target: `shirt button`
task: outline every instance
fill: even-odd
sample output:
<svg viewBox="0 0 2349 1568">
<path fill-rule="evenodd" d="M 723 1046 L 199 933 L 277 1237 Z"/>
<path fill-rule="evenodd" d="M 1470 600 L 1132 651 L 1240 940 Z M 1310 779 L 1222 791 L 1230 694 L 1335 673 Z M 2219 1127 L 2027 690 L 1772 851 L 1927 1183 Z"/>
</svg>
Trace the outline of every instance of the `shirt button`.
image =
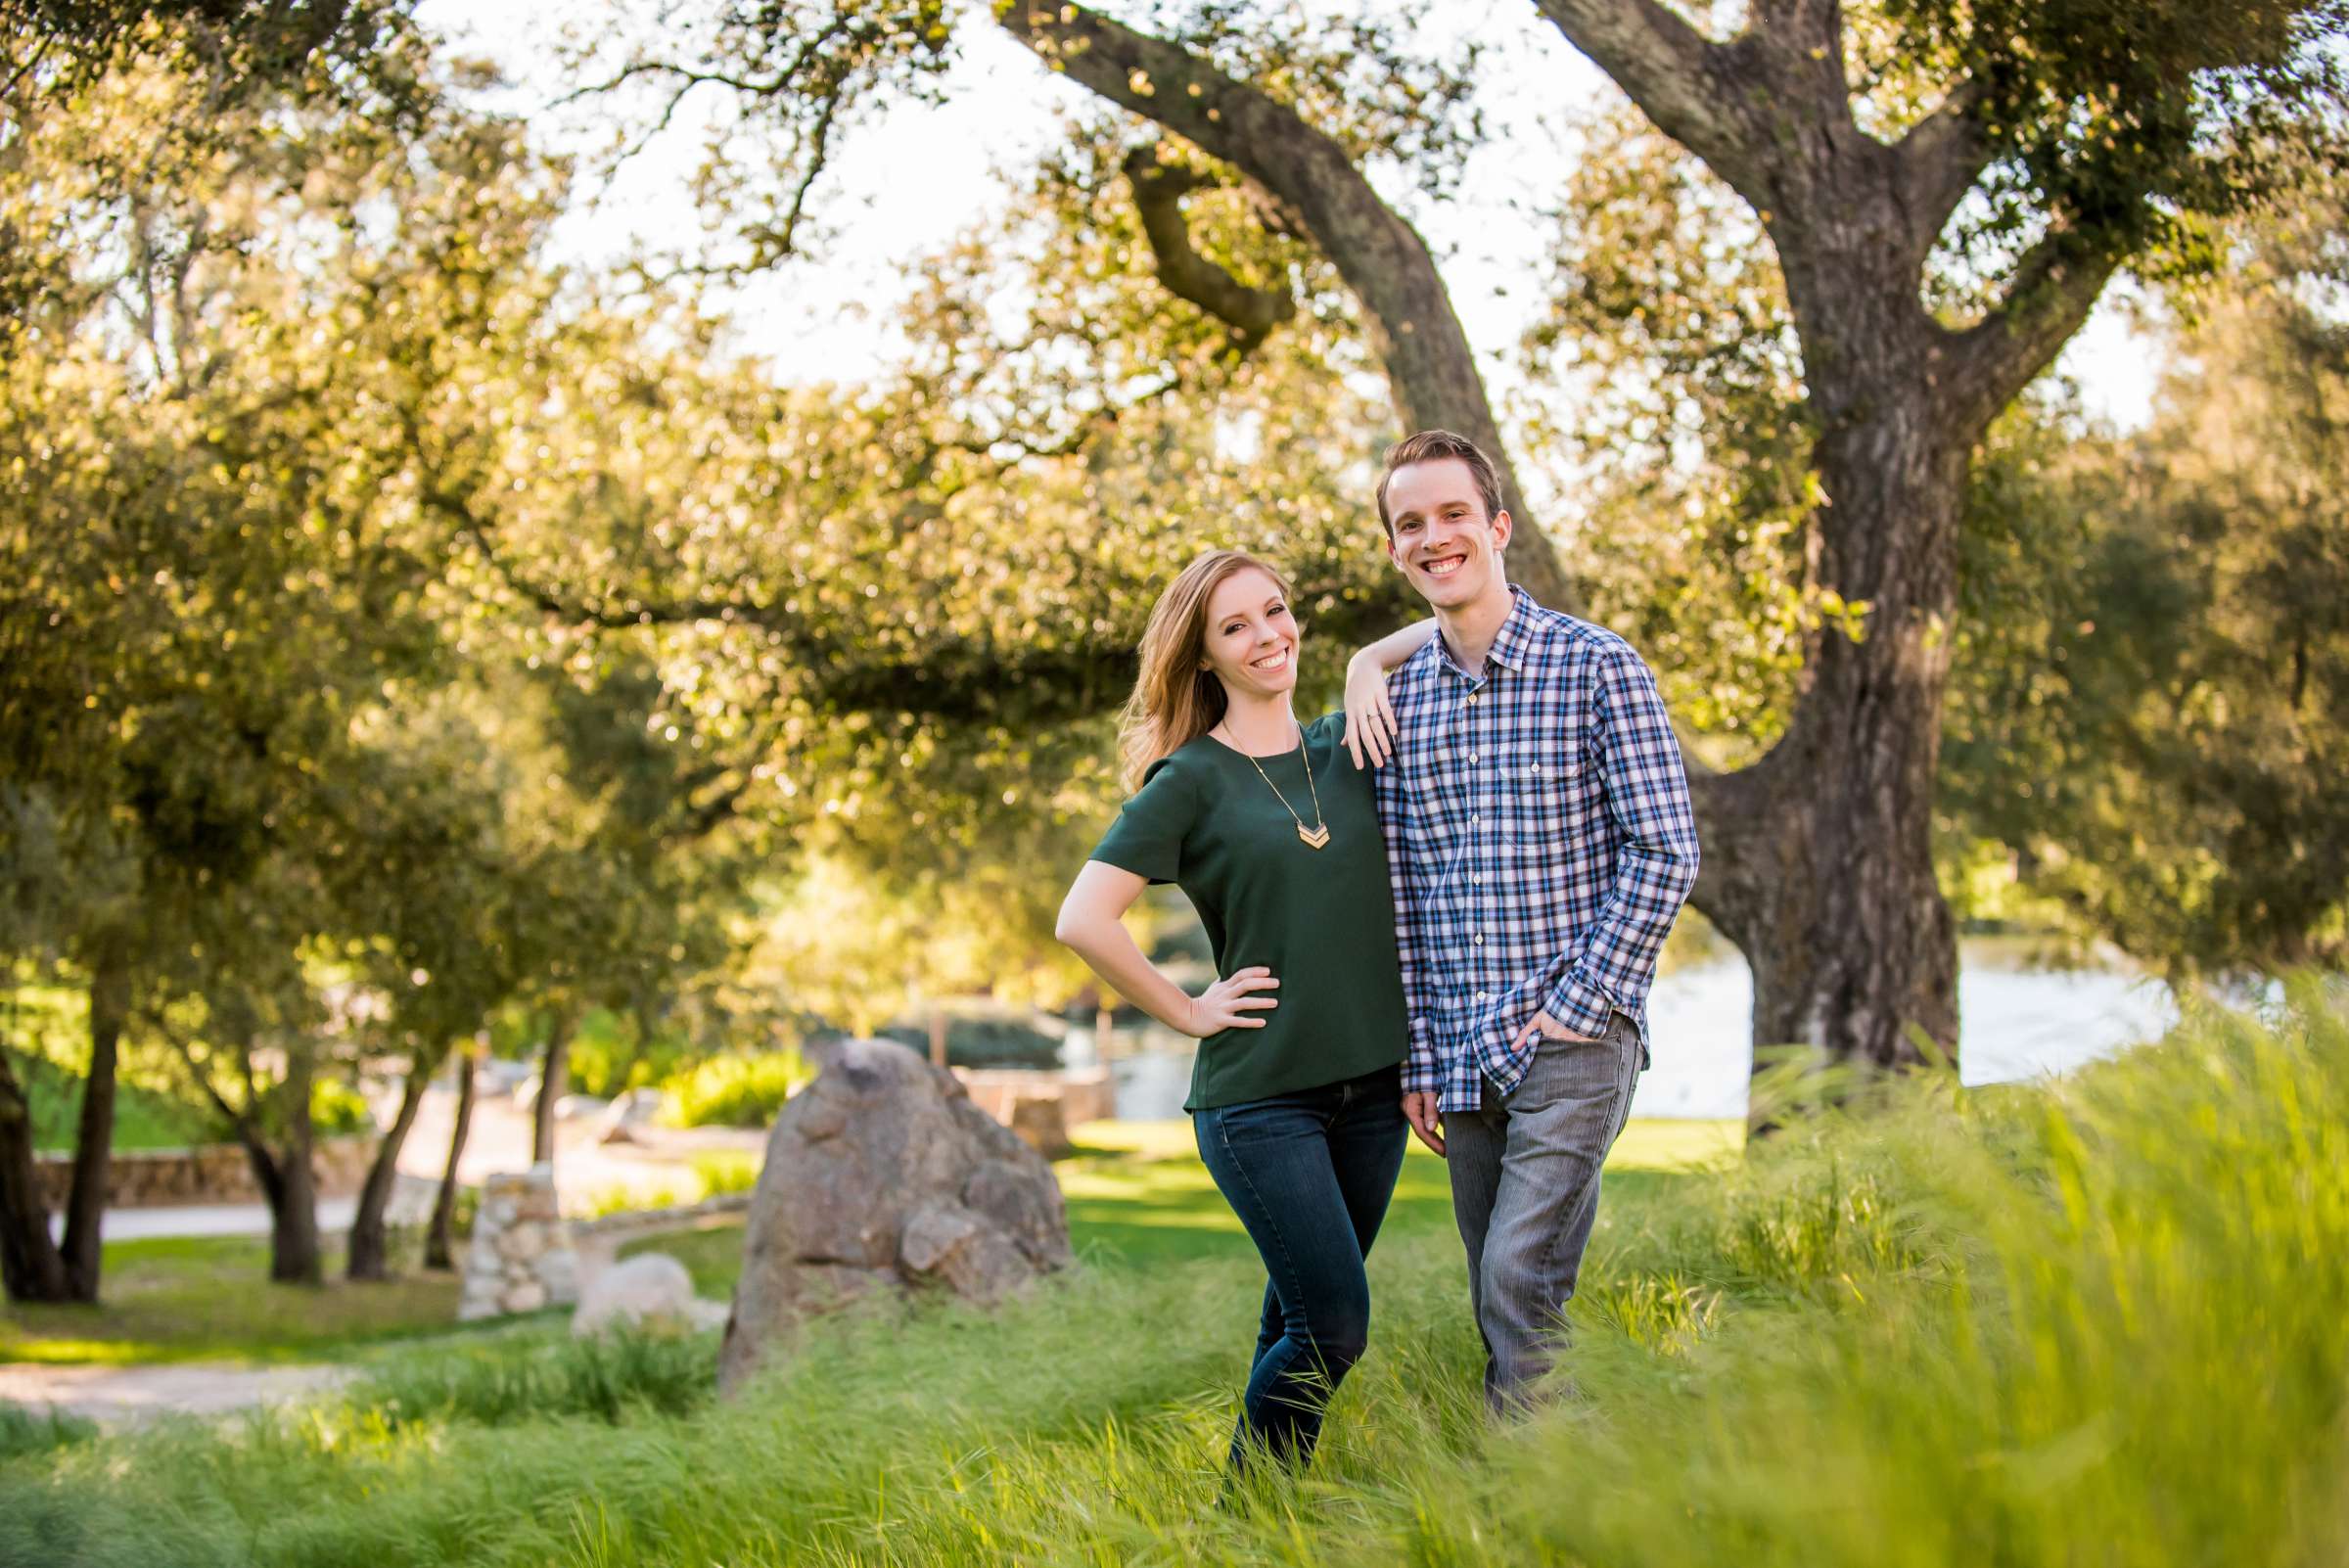
<svg viewBox="0 0 2349 1568">
<path fill-rule="evenodd" d="M 1471 763 L 1476 763 L 1479 760 L 1478 755 L 1471 751 L 1467 756 L 1467 761 Z"/>
<path fill-rule="evenodd" d="M 1473 940 L 1474 944 L 1481 945 L 1484 940 L 1482 934 L 1480 933 L 1474 935 Z"/>
</svg>

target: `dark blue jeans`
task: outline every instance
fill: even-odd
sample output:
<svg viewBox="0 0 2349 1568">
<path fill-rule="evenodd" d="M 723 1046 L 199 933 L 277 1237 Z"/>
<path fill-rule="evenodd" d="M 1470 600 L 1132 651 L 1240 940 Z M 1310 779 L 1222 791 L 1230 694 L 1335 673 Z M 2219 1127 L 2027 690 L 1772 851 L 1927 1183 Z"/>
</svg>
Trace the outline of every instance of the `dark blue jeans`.
<svg viewBox="0 0 2349 1568">
<path fill-rule="evenodd" d="M 1370 1305 L 1364 1263 L 1389 1204 L 1406 1145 L 1398 1067 L 1341 1083 L 1196 1113 L 1193 1124 L 1203 1161 L 1260 1251 L 1268 1272 L 1258 1346 L 1231 1450 L 1235 1468 L 1259 1450 L 1292 1465 L 1310 1459 L 1329 1398 L 1366 1347 Z"/>
</svg>

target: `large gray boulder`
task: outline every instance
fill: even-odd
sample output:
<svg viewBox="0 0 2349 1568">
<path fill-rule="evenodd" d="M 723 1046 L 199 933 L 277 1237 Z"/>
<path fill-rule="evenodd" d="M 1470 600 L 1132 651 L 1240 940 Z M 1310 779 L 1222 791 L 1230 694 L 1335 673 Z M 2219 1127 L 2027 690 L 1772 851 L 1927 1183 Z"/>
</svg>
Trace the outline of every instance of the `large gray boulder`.
<svg viewBox="0 0 2349 1568">
<path fill-rule="evenodd" d="M 879 1040 L 846 1041 L 814 1083 L 788 1103 L 777 1118 L 749 1213 L 744 1259 L 720 1354 L 719 1387 L 729 1392 L 806 1316 L 869 1297 L 942 1288 L 976 1303 L 990 1303 L 1073 1262 L 1062 1196 L 1048 1163 L 972 1103 L 959 1082 L 900 1043 Z"/>
</svg>

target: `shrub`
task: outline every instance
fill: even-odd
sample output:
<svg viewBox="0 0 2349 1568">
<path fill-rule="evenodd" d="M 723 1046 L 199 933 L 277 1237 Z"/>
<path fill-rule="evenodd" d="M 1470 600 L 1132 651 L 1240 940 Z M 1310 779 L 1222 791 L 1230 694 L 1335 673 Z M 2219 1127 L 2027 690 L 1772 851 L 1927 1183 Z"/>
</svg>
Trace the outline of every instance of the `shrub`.
<svg viewBox="0 0 2349 1568">
<path fill-rule="evenodd" d="M 751 1191 L 756 1185 L 761 1163 L 760 1156 L 745 1150 L 706 1150 L 695 1153 L 689 1160 L 690 1167 L 701 1182 L 705 1198 Z"/>
<path fill-rule="evenodd" d="M 978 1069 L 1016 1068 L 1047 1070 L 1060 1065 L 1061 1040 L 1018 1019 L 984 1017 L 949 1017 L 945 1040 L 949 1065 Z M 923 1023 L 897 1023 L 879 1031 L 881 1037 L 901 1042 L 927 1057 L 930 1050 L 929 1027 Z"/>
<path fill-rule="evenodd" d="M 668 1079 L 660 1085 L 668 1098 L 664 1119 L 675 1126 L 766 1127 L 789 1097 L 815 1076 L 796 1047 L 756 1053 L 713 1057 Z"/>
<path fill-rule="evenodd" d="M 321 1079 L 313 1084 L 312 1115 L 316 1132 L 323 1136 L 375 1131 L 374 1117 L 363 1097 L 345 1084 Z"/>
</svg>

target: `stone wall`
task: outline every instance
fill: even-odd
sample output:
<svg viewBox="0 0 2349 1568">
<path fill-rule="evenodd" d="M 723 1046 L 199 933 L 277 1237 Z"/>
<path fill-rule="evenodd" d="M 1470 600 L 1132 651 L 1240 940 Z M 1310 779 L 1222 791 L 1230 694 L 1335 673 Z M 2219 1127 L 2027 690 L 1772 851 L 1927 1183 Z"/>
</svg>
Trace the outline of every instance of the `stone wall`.
<svg viewBox="0 0 2349 1568">
<path fill-rule="evenodd" d="M 1114 1095 L 1107 1068 L 1095 1067 L 1053 1071 L 1006 1069 L 953 1069 L 971 1099 L 981 1110 L 1011 1129 L 1046 1158 L 1056 1158 L 1070 1147 L 1069 1130 L 1082 1123 L 1114 1116 Z"/>
<path fill-rule="evenodd" d="M 118 1151 L 110 1157 L 109 1207 L 139 1207 L 256 1203 L 264 1200 L 243 1147 L 232 1143 L 167 1150 Z M 377 1141 L 371 1133 L 320 1139 L 313 1151 L 313 1168 L 321 1196 L 341 1197 L 355 1193 L 362 1183 Z M 45 1203 L 54 1211 L 64 1206 L 70 1181 L 71 1155 L 66 1154 L 36 1155 L 36 1178 Z"/>
<path fill-rule="evenodd" d="M 568 1224 L 561 1219 L 552 1165 L 542 1162 L 522 1173 L 500 1173 L 485 1177 L 464 1262 L 458 1318 L 462 1321 L 577 1304 L 579 1288 L 579 1265 Z"/>
</svg>

